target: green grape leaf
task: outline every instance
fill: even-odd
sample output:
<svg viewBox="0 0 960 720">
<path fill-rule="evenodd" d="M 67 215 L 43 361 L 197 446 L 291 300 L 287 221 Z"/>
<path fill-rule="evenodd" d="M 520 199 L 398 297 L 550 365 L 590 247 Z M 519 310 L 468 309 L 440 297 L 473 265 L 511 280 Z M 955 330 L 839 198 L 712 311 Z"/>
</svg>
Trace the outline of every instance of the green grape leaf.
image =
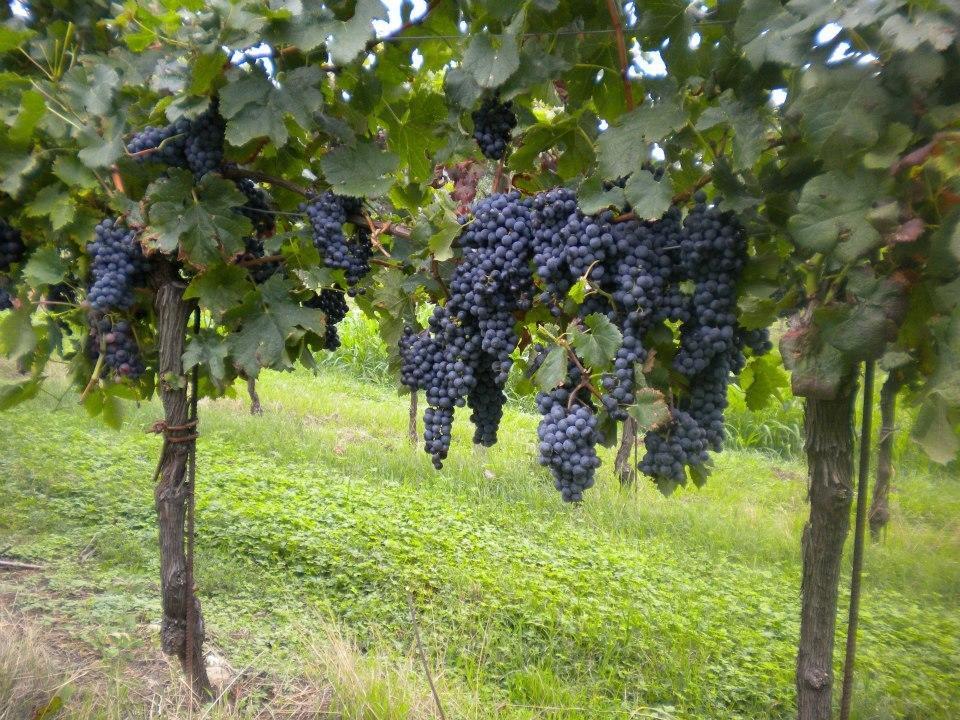
<svg viewBox="0 0 960 720">
<path fill-rule="evenodd" d="M 30 140 L 34 130 L 46 111 L 46 101 L 40 93 L 34 90 L 29 90 L 21 94 L 19 111 L 9 131 L 9 139 L 16 143 L 24 143 Z"/>
<path fill-rule="evenodd" d="M 309 127 L 313 113 L 323 105 L 322 93 L 316 87 L 323 77 L 318 67 L 309 66 L 298 68 L 285 74 L 282 82 L 278 87 L 260 69 L 247 73 L 232 71 L 228 74 L 229 82 L 220 92 L 220 110 L 227 123 L 225 137 L 232 146 L 240 147 L 258 138 L 267 137 L 278 147 L 285 145 L 290 137 L 285 119 L 289 116 L 301 127 Z"/>
<path fill-rule="evenodd" d="M 353 17 L 344 22 L 336 21 L 329 23 L 326 29 L 331 38 L 328 47 L 333 62 L 342 65 L 350 62 L 365 49 L 366 44 L 374 35 L 372 24 L 374 20 L 387 20 L 389 16 L 386 8 L 380 0 L 357 0 Z"/>
<path fill-rule="evenodd" d="M 568 362 L 566 350 L 562 347 L 554 345 L 547 353 L 540 367 L 534 375 L 534 381 L 538 387 L 545 391 L 551 390 L 563 383 L 566 378 Z"/>
<path fill-rule="evenodd" d="M 781 398 L 781 391 L 789 387 L 789 379 L 776 356 L 771 353 L 763 356 L 751 358 L 741 374 L 740 383 L 744 391 L 746 405 L 752 411 L 758 411 L 768 406 L 771 400 Z"/>
<path fill-rule="evenodd" d="M 736 100 L 732 91 L 727 90 L 718 98 L 718 105 L 709 107 L 699 118 L 696 125 L 697 129 L 703 131 L 722 124 L 728 126 L 734 133 L 733 139 L 734 169 L 743 170 L 751 168 L 759 158 L 764 146 L 764 127 L 761 115 L 753 108 Z"/>
<path fill-rule="evenodd" d="M 791 373 L 791 385 L 793 394 L 799 397 L 807 397 L 821 399 L 834 399 L 845 381 L 849 379 L 851 367 L 839 350 L 823 342 L 819 330 L 815 325 L 804 324 L 787 331 L 781 339 L 780 348 L 784 365 Z"/>
<path fill-rule="evenodd" d="M 942 464 L 949 463 L 957 457 L 960 452 L 960 437 L 957 432 L 957 416 L 951 417 L 949 406 L 938 393 L 928 395 L 917 415 L 911 434 L 912 438 L 933 461 Z"/>
<path fill-rule="evenodd" d="M 687 124 L 687 119 L 678 102 L 665 100 L 657 104 L 645 103 L 632 111 L 620 117 L 616 123 L 601 134 L 597 141 L 599 166 L 603 177 L 609 179 L 618 179 L 640 169 L 642 163 L 649 158 L 647 143 L 656 142 Z"/>
<path fill-rule="evenodd" d="M 164 253 L 175 253 L 179 249 L 194 267 L 203 268 L 224 258 L 237 255 L 244 250 L 243 237 L 250 235 L 253 230 L 249 220 L 233 209 L 247 201 L 233 183 L 210 173 L 201 180 L 200 185 L 194 188 L 192 174 L 185 170 L 171 169 L 168 176 L 151 184 L 147 191 L 147 198 L 150 203 L 147 214 L 149 225 L 142 239 L 153 242 Z"/>
<path fill-rule="evenodd" d="M 670 420 L 671 414 L 663 393 L 655 389 L 647 387 L 637 388 L 635 403 L 627 408 L 627 413 L 636 420 L 638 432 L 642 433 L 648 430 L 657 428 Z"/>
<path fill-rule="evenodd" d="M 24 279 L 34 287 L 41 285 L 53 285 L 63 280 L 68 269 L 67 265 L 62 258 L 58 249 L 48 246 L 43 246 L 32 253 L 23 271 Z"/>
<path fill-rule="evenodd" d="M 593 313 L 584 318 L 584 323 L 587 327 L 586 332 L 576 327 L 571 330 L 571 342 L 580 358 L 591 368 L 601 368 L 607 366 L 613 359 L 622 341 L 622 336 L 618 328 L 604 315 L 597 313 Z"/>
<path fill-rule="evenodd" d="M 196 275 L 185 290 L 184 297 L 188 299 L 198 299 L 202 308 L 206 309 L 218 316 L 239 304 L 252 287 L 248 271 L 236 265 L 217 264 L 205 272 Z"/>
<path fill-rule="evenodd" d="M 865 172 L 848 175 L 835 170 L 813 178 L 804 185 L 794 216 L 790 218 L 789 229 L 797 245 L 811 253 L 836 253 L 841 260 L 851 261 L 880 246 L 882 240 L 880 233 L 868 222 L 867 215 L 877 195 L 877 180 Z"/>
<path fill-rule="evenodd" d="M 503 34 L 495 35 L 484 33 L 475 35 L 463 55 L 463 67 L 472 74 L 479 85 L 484 88 L 495 88 L 505 83 L 519 67 L 519 47 L 517 35 L 524 22 L 524 14 L 519 12 Z"/>
<path fill-rule="evenodd" d="M 799 95 L 789 109 L 790 115 L 799 114 L 805 139 L 816 154 L 829 166 L 845 165 L 851 156 L 876 144 L 886 121 L 886 110 L 890 105 L 889 98 L 882 88 L 880 80 L 869 68 L 858 64 L 827 68 L 812 68 L 802 75 Z"/>
<path fill-rule="evenodd" d="M 399 161 L 395 154 L 380 151 L 374 144 L 365 142 L 352 146 L 342 146 L 326 154 L 321 161 L 321 167 L 326 179 L 338 194 L 361 197 L 373 197 L 385 194 L 393 182 L 391 175 L 396 169 Z"/>
<path fill-rule="evenodd" d="M 219 75 L 227 61 L 226 57 L 222 49 L 218 48 L 212 52 L 200 54 L 191 61 L 191 81 L 189 89 L 193 95 L 205 95 L 211 89 L 214 79 Z"/>
<path fill-rule="evenodd" d="M 600 176 L 595 174 L 585 179 L 578 189 L 577 194 L 578 205 L 583 213 L 594 214 L 611 207 L 622 208 L 625 203 L 624 190 L 618 186 L 614 186 L 607 190 L 603 189 L 603 182 Z"/>
<path fill-rule="evenodd" d="M 229 354 L 228 341 L 214 330 L 205 329 L 198 335 L 191 335 L 183 356 L 184 372 L 190 371 L 193 367 L 198 366 L 206 369 L 212 381 L 218 388 L 222 388 L 226 374 L 226 359 Z"/>
<path fill-rule="evenodd" d="M 108 137 L 102 137 L 94 133 L 88 133 L 84 135 L 83 147 L 78 154 L 79 159 L 89 168 L 93 169 L 110 166 L 124 153 L 124 145 L 122 135 L 118 133 Z"/>
<path fill-rule="evenodd" d="M 0 385 L 0 411 L 7 410 L 21 403 L 34 398 L 39 394 L 41 383 L 41 378 L 32 378 L 23 382 Z"/>
<path fill-rule="evenodd" d="M 28 304 L 19 309 L 10 311 L 0 318 L 0 351 L 10 358 L 17 359 L 27 356 L 36 348 L 38 340 L 37 330 L 32 326 L 31 313 L 32 307 Z"/>
<path fill-rule="evenodd" d="M 260 286 L 261 300 L 258 307 L 244 314 L 241 327 L 227 339 L 233 361 L 250 376 L 256 376 L 262 368 L 282 369 L 291 365 L 284 353 L 286 342 L 297 330 L 307 330 L 322 335 L 324 328 L 323 314 L 318 310 L 303 307 L 290 299 L 290 288 L 280 276 L 276 275 Z"/>
<path fill-rule="evenodd" d="M 5 25 L 0 25 L 0 53 L 4 53 L 19 47 L 27 40 L 34 36 L 34 31 L 30 30 L 21 30 Z"/>
<path fill-rule="evenodd" d="M 626 200 L 630 205 L 632 210 L 638 218 L 650 220 L 659 219 L 669 208 L 672 202 L 673 188 L 669 174 L 664 174 L 661 180 L 657 181 L 651 173 L 645 170 L 639 170 L 634 172 L 627 182 L 624 191 Z"/>
<path fill-rule="evenodd" d="M 48 217 L 54 230 L 62 229 L 75 218 L 76 208 L 70 195 L 60 184 L 53 184 L 44 188 L 37 193 L 32 202 L 24 208 L 24 213 L 31 217 Z"/>
</svg>

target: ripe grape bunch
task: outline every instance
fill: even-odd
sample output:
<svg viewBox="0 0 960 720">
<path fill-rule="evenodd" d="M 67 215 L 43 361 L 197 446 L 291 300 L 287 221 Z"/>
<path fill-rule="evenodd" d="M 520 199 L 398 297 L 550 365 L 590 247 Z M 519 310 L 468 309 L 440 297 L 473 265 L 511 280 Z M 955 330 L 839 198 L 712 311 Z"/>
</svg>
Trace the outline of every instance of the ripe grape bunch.
<svg viewBox="0 0 960 720">
<path fill-rule="evenodd" d="M 189 168 L 198 179 L 207 173 L 220 170 L 223 160 L 223 149 L 225 122 L 219 113 L 218 102 L 214 98 L 209 108 L 194 119 L 181 118 L 164 127 L 149 126 L 134 135 L 127 145 L 127 151 L 139 160 L 159 161 L 171 167 Z"/>
<path fill-rule="evenodd" d="M 304 307 L 321 310 L 325 316 L 325 328 L 324 349 L 333 351 L 339 348 L 341 343 L 336 326 L 346 317 L 349 309 L 342 290 L 325 288 L 304 303 Z"/>
<path fill-rule="evenodd" d="M 650 354 L 646 343 L 662 343 L 673 334 L 664 323 L 679 323 L 679 343 L 666 356 L 686 382 L 677 389 L 667 422 L 647 431 L 641 469 L 662 484 L 685 483 L 687 471 L 705 464 L 710 449 L 721 449 L 727 384 L 744 366 L 746 349 L 757 355 L 770 349 L 769 337 L 761 331 L 746 331 L 737 324 L 735 288 L 746 259 L 746 236 L 735 215 L 707 202 L 700 192 L 685 219 L 675 206 L 656 221 L 615 221 L 611 213 L 583 214 L 572 191 L 559 188 L 523 199 L 516 193 L 490 196 L 476 203 L 459 239 L 464 256 L 451 277 L 446 304 L 436 307 L 425 331 L 418 333 L 408 327 L 400 341 L 401 381 L 413 390 L 426 390 L 425 445 L 438 469 L 449 452 L 455 408 L 467 405 L 473 410 L 474 443 L 494 444 L 503 409 L 505 383 L 520 341 L 514 325 L 536 303 L 547 308 L 562 330 L 604 319 L 619 330 L 622 339 L 608 370 L 589 371 L 575 358 L 564 383 L 539 394 L 541 463 L 550 469 L 565 501 L 578 501 L 594 480 L 602 417 L 622 422 L 636 399 L 636 383 Z M 566 297 L 577 282 L 589 289 L 582 302 L 570 304 Z M 534 363 L 542 363 L 542 349 Z"/>
<path fill-rule="evenodd" d="M 88 292 L 88 302 L 93 309 L 101 312 L 130 309 L 134 302 L 133 289 L 142 278 L 145 270 L 145 262 L 136 232 L 126 227 L 122 220 L 106 218 L 95 227 L 95 240 L 86 247 L 91 259 L 91 275 L 92 283 Z"/>
<path fill-rule="evenodd" d="M 26 252 L 26 248 L 19 230 L 11 226 L 4 220 L 0 217 L 0 272 L 7 272 L 15 264 L 22 260 Z"/>
<path fill-rule="evenodd" d="M 272 236 L 275 230 L 275 218 L 271 210 L 271 199 L 267 192 L 247 178 L 234 180 L 236 186 L 247 199 L 244 205 L 236 208 L 236 212 L 250 219 L 254 229 L 254 235 L 245 238 L 245 251 L 241 259 L 245 261 L 258 261 L 265 257 L 263 238 Z M 264 283 L 281 269 L 280 262 L 258 262 L 248 267 L 250 274 L 256 284 Z"/>
<path fill-rule="evenodd" d="M 353 238 L 348 241 L 342 229 L 350 217 L 360 214 L 361 203 L 359 199 L 340 196 L 328 191 L 306 203 L 301 205 L 300 210 L 307 215 L 310 225 L 314 244 L 322 256 L 326 267 L 344 271 L 348 287 L 348 292 L 351 296 L 362 293 L 362 289 L 355 287 L 369 272 L 372 247 L 370 236 L 365 228 L 359 228 Z"/>
<path fill-rule="evenodd" d="M 499 160 L 503 158 L 511 140 L 512 130 L 517 126 L 517 118 L 513 110 L 511 101 L 501 103 L 498 96 L 491 96 L 484 100 L 480 107 L 471 114 L 474 124 L 474 137 L 483 155 L 491 160 Z"/>
<path fill-rule="evenodd" d="M 104 366 L 112 371 L 113 375 L 118 378 L 138 379 L 145 371 L 138 347 L 129 322 L 125 320 L 115 322 L 109 317 L 94 314 L 90 321 L 90 355 L 93 360 L 99 359 L 102 353 Z"/>
</svg>

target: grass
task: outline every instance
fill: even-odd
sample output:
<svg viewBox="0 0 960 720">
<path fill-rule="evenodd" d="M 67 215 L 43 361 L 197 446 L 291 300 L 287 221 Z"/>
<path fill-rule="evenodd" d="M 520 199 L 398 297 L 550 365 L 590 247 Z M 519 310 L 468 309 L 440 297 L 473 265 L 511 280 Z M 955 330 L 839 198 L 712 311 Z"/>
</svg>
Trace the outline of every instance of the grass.
<svg viewBox="0 0 960 720">
<path fill-rule="evenodd" d="M 433 713 L 423 676 L 413 659 L 409 589 L 449 718 L 783 718 L 792 716 L 792 678 L 798 623 L 799 537 L 806 511 L 803 466 L 792 459 L 751 451 L 724 452 L 707 487 L 663 498 L 647 483 L 624 492 L 613 479 L 609 451 L 599 483 L 580 507 L 563 506 L 534 456 L 536 418 L 511 405 L 503 421 L 500 444 L 488 451 L 471 449 L 467 417 L 458 417 L 451 457 L 440 473 L 405 438 L 407 402 L 374 378 L 359 379 L 346 366 L 326 366 L 320 375 L 269 374 L 259 386 L 267 414 L 251 419 L 241 401 L 204 402 L 199 450 L 198 579 L 210 639 L 238 668 L 250 664 L 273 677 L 328 683 L 337 713 L 349 718 L 422 718 Z M 133 409 L 119 433 L 88 419 L 69 397 L 59 408 L 48 396 L 6 413 L 0 448 L 0 546 L 51 566 L 40 589 L 20 589 L 18 607 L 51 615 L 99 655 L 122 658 L 153 634 L 143 629 L 158 618 L 156 539 L 149 480 L 160 441 L 142 431 L 160 414 L 155 403 Z M 883 543 L 868 547 L 854 718 L 950 718 L 960 716 L 960 620 L 955 611 L 960 584 L 960 488 L 955 480 L 910 470 L 896 480 L 893 521 Z M 92 543 L 91 560 L 78 564 L 77 555 Z"/>
</svg>

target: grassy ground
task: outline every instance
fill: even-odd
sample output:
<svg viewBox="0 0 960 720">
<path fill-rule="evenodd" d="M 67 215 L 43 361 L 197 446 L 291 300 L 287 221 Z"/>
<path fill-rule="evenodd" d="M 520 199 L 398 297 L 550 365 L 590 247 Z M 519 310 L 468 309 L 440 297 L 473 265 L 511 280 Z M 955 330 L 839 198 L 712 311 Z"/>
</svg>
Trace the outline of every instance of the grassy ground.
<svg viewBox="0 0 960 720">
<path fill-rule="evenodd" d="M 426 684 L 412 659 L 413 630 L 407 603 L 409 589 L 449 718 L 781 718 L 792 714 L 794 649 L 798 630 L 799 535 L 805 513 L 802 465 L 754 452 L 724 452 L 707 487 L 662 499 L 648 484 L 621 492 L 607 465 L 582 507 L 563 506 L 534 455 L 536 418 L 511 408 L 503 421 L 500 445 L 485 452 L 470 448 L 466 416 L 459 418 L 450 460 L 439 474 L 405 439 L 407 401 L 380 385 L 329 366 L 321 375 L 270 375 L 260 384 L 266 415 L 251 419 L 243 402 L 226 400 L 201 407 L 203 437 L 199 445 L 198 579 L 210 640 L 236 665 L 290 681 L 323 677 L 333 690 L 332 707 L 345 718 L 429 718 Z M 4 414 L 0 448 L 0 548 L 48 564 L 45 574 L 0 579 L 10 605 L 44 627 L 54 625 L 104 658 L 123 662 L 151 639 L 158 614 L 156 541 L 150 480 L 160 441 L 142 431 L 160 414 L 152 403 L 133 410 L 119 433 L 87 418 L 69 394 L 59 405 L 48 396 Z M 868 548 L 858 664 L 856 718 L 960 718 L 960 521 L 960 485 L 953 479 L 908 472 L 897 480 L 892 524 L 883 543 Z"/>
</svg>

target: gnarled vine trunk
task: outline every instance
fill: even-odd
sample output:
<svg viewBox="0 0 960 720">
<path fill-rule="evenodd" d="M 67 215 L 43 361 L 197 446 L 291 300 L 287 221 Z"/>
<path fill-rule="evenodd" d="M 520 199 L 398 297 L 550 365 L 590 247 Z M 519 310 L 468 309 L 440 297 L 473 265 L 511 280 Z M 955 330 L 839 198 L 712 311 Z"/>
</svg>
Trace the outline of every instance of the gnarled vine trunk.
<svg viewBox="0 0 960 720">
<path fill-rule="evenodd" d="M 877 474 L 869 514 L 869 524 L 872 537 L 874 541 L 878 540 L 881 531 L 886 525 L 889 519 L 889 497 L 890 483 L 893 473 L 892 459 L 894 434 L 895 430 L 896 400 L 900 386 L 900 382 L 895 373 L 891 372 L 881 389 L 880 398 L 881 422 L 877 461 Z"/>
<path fill-rule="evenodd" d="M 807 398 L 805 402 L 805 446 L 808 463 L 810 514 L 802 536 L 803 567 L 801 592 L 802 598 L 800 638 L 796 674 L 799 720 L 829 720 L 832 714 L 833 654 L 842 550 L 849 526 L 853 489 L 852 471 L 853 433 L 853 401 L 856 395 L 854 383 L 850 382 L 834 400 Z"/>
<path fill-rule="evenodd" d="M 193 602 L 194 637 L 191 657 L 187 657 L 186 629 L 188 613 L 187 562 L 185 552 L 185 522 L 188 496 L 190 489 L 187 473 L 191 447 L 195 440 L 184 442 L 165 442 L 155 496 L 160 541 L 162 618 L 161 631 L 161 647 L 166 654 L 178 657 L 185 672 L 191 679 L 194 692 L 199 696 L 210 695 L 210 686 L 205 667 L 203 650 L 204 628 L 199 601 L 192 592 Z M 184 299 L 185 284 L 179 279 L 172 265 L 166 263 L 157 272 L 156 307 L 159 356 L 159 390 L 164 410 L 164 422 L 169 429 L 186 426 L 189 421 L 188 381 L 183 372 L 182 357 L 184 350 L 187 325 L 191 307 Z M 192 430 L 170 433 L 171 437 L 190 435 Z"/>
</svg>

